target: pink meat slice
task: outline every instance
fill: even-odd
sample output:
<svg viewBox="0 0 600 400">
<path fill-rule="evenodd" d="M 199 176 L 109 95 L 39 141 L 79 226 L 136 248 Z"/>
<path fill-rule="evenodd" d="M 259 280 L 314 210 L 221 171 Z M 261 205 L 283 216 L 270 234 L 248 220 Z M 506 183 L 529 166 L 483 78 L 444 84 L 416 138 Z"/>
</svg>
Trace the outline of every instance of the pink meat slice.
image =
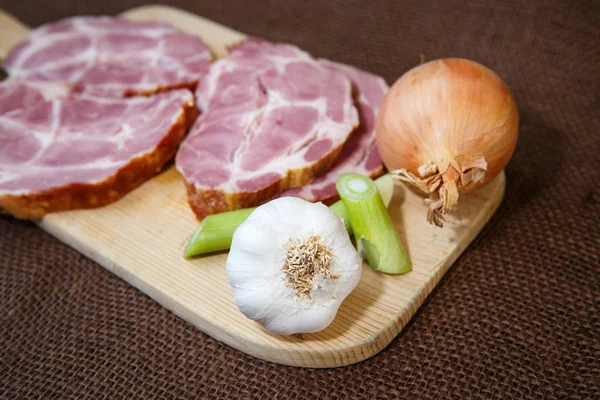
<svg viewBox="0 0 600 400">
<path fill-rule="evenodd" d="M 250 38 L 231 48 L 229 56 L 214 63 L 208 75 L 199 85 L 196 94 L 197 103 L 202 113 L 183 143 L 176 157 L 177 168 L 186 180 L 190 205 L 200 220 L 209 214 L 256 205 L 278 195 L 288 188 L 302 185 L 322 174 L 335 162 L 345 141 L 358 124 L 358 115 L 353 103 L 350 81 L 342 74 L 314 60 L 310 55 L 291 45 L 271 43 L 260 39 Z"/>
<path fill-rule="evenodd" d="M 354 67 L 325 60 L 318 61 L 326 67 L 344 74 L 352 82 L 361 124 L 351 135 L 345 144 L 335 165 L 326 173 L 312 182 L 301 187 L 289 189 L 281 195 L 299 197 L 312 202 L 320 201 L 326 204 L 330 204 L 339 199 L 335 185 L 336 179 L 343 173 L 358 173 L 375 178 L 383 173 L 384 169 L 380 155 L 376 146 L 375 127 L 375 121 L 382 100 L 389 88 L 385 81 L 380 77 Z"/>
<path fill-rule="evenodd" d="M 72 84 L 88 93 L 105 96 L 117 96 L 152 93 L 173 88 L 187 87 L 193 89 L 207 70 L 213 56 L 200 38 L 183 32 L 167 24 L 154 22 L 133 22 L 115 17 L 102 16 L 98 17 L 75 17 L 44 25 L 32 31 L 26 40 L 15 46 L 7 56 L 4 65 L 9 75 L 30 81 L 62 81 Z"/>
<path fill-rule="evenodd" d="M 148 97 L 110 98 L 74 93 L 68 85 L 42 82 L 25 82 L 11 79 L 0 83 L 0 188 L 0 209 L 22 218 L 36 218 L 48 212 L 70 209 L 94 207 L 114 201 L 157 172 L 175 153 L 187 130 L 197 115 L 192 92 L 186 89 L 175 90 Z"/>
</svg>

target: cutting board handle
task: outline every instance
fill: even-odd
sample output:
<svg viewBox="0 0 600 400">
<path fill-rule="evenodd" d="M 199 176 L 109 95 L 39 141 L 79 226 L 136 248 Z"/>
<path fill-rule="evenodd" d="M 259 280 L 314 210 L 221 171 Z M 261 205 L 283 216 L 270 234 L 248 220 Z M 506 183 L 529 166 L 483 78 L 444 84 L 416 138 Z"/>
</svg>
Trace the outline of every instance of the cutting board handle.
<svg viewBox="0 0 600 400">
<path fill-rule="evenodd" d="M 4 60 L 11 48 L 16 44 L 27 37 L 30 31 L 30 28 L 8 13 L 0 9 L 0 60 Z"/>
</svg>

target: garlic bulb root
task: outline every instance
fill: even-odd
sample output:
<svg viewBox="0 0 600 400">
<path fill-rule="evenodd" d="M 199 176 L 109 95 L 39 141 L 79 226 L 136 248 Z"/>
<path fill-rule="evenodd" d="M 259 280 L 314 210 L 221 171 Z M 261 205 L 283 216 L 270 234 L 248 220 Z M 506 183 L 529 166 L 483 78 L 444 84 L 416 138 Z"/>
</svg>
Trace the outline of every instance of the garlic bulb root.
<svg viewBox="0 0 600 400">
<path fill-rule="evenodd" d="M 312 300 L 311 293 L 315 276 L 322 275 L 324 279 L 330 279 L 334 280 L 339 279 L 339 275 L 333 274 L 329 269 L 333 254 L 331 250 L 322 242 L 320 236 L 316 235 L 311 235 L 306 240 L 296 239 L 289 239 L 284 246 L 286 253 L 283 267 L 281 269 L 285 275 L 286 281 L 286 285 L 296 291 L 296 296 L 303 297 Z"/>
<path fill-rule="evenodd" d="M 484 179 L 487 166 L 484 154 L 480 153 L 472 153 L 458 156 L 450 161 L 444 160 L 438 163 L 431 161 L 418 167 L 419 178 L 403 168 L 392 171 L 391 175 L 396 179 L 410 184 L 429 196 L 426 202 L 428 206 L 427 221 L 441 228 L 445 220 L 444 216 L 458 201 L 460 189 L 468 189 Z"/>
</svg>

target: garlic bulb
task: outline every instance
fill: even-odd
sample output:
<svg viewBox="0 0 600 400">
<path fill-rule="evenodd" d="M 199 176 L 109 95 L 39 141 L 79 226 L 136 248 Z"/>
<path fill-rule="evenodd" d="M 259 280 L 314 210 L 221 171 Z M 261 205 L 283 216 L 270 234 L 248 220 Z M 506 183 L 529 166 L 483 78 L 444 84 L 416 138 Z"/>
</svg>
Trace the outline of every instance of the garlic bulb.
<svg viewBox="0 0 600 400">
<path fill-rule="evenodd" d="M 226 264 L 227 276 L 233 288 L 236 304 L 245 316 L 258 322 L 269 331 L 280 334 L 307 333 L 320 331 L 328 326 L 333 320 L 341 303 L 357 285 L 361 276 L 362 260 L 353 245 L 341 219 L 322 203 L 311 203 L 295 197 L 283 197 L 269 202 L 257 208 L 235 231 Z"/>
</svg>

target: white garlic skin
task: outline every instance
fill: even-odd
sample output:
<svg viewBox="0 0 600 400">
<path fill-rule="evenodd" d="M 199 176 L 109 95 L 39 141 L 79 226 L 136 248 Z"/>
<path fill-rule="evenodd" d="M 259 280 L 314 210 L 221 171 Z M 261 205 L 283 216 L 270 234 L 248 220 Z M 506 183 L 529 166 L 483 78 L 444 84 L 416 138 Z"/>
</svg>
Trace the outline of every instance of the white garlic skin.
<svg viewBox="0 0 600 400">
<path fill-rule="evenodd" d="M 230 250 L 226 263 L 227 276 L 233 288 L 236 303 L 241 312 L 247 317 L 258 322 L 268 331 L 282 335 L 317 332 L 327 327 L 334 319 L 339 307 L 343 301 L 358 284 L 362 269 L 362 260 L 353 245 L 341 219 L 326 206 L 320 203 L 311 203 L 301 199 L 292 197 L 283 197 L 271 201 L 257 208 L 234 233 Z M 318 234 L 321 242 L 327 246 L 333 254 L 329 268 L 333 275 L 339 275 L 339 279 L 323 279 L 323 275 L 314 277 L 311 299 L 298 297 L 293 289 L 286 286 L 285 274 L 280 270 L 284 264 L 286 252 L 284 245 L 290 240 L 305 239 Z"/>
</svg>

